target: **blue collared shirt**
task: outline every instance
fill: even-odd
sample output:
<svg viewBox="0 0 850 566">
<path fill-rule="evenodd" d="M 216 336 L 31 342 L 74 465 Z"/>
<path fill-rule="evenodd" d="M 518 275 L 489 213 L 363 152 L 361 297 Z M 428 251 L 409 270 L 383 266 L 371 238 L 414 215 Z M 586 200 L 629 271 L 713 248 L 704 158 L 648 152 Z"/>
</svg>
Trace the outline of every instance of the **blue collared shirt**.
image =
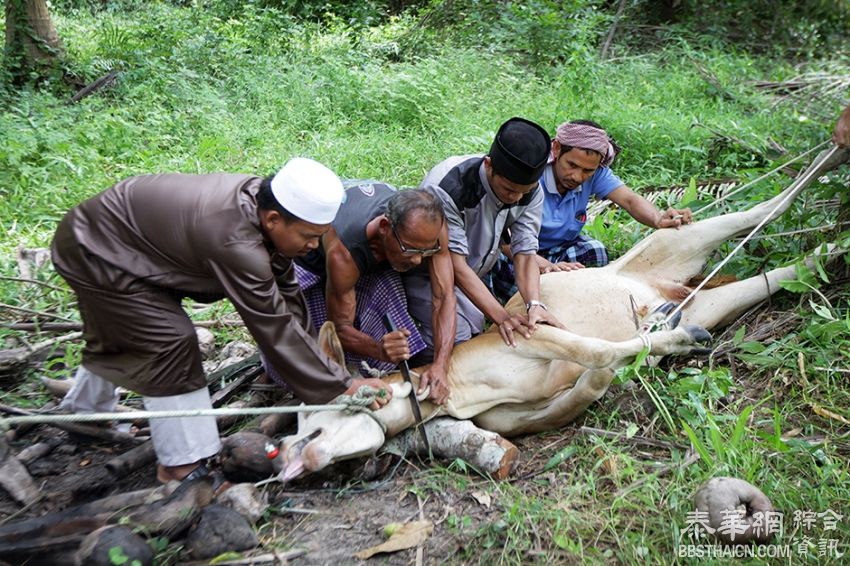
<svg viewBox="0 0 850 566">
<path fill-rule="evenodd" d="M 599 167 L 592 176 L 578 187 L 562 196 L 558 192 L 554 175 L 554 163 L 549 163 L 540 179 L 540 185 L 543 190 L 544 200 L 542 224 L 539 236 L 539 249 L 546 250 L 573 240 L 578 236 L 587 220 L 587 207 L 591 196 L 595 194 L 598 199 L 606 198 L 610 193 L 624 184 L 608 167 Z"/>
</svg>

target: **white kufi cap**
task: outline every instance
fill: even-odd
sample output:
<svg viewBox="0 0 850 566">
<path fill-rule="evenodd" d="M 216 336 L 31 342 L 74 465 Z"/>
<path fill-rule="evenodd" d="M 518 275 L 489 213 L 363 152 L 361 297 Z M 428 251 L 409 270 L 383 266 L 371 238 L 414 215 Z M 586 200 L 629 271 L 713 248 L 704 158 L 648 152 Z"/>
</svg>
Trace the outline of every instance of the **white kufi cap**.
<svg viewBox="0 0 850 566">
<path fill-rule="evenodd" d="M 330 224 L 334 219 L 341 204 L 344 200 L 345 194 L 342 183 L 335 173 L 323 165 L 309 158 L 292 158 L 271 180 L 271 191 L 280 205 L 298 218 L 314 224 Z"/>
</svg>

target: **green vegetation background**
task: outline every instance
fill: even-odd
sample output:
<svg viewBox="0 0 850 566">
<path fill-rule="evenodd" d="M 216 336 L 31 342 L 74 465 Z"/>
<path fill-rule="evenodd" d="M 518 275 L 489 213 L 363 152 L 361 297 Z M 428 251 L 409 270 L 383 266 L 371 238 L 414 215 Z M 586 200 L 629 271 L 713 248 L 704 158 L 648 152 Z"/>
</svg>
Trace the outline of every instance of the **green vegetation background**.
<svg viewBox="0 0 850 566">
<path fill-rule="evenodd" d="M 52 16 L 65 45 L 64 77 L 34 78 L 24 86 L 0 80 L 0 267 L 13 276 L 15 248 L 48 246 L 55 225 L 67 209 L 127 176 L 153 172 L 273 172 L 296 154 L 319 159 L 345 178 L 376 178 L 404 187 L 416 185 L 432 165 L 449 155 L 485 152 L 499 123 L 516 114 L 535 120 L 551 131 L 566 119 L 588 118 L 601 122 L 625 149 L 614 170 L 634 189 L 689 184 L 689 180 L 750 179 L 778 164 L 778 145 L 794 156 L 827 139 L 848 92 L 847 82 L 818 99 L 779 101 L 755 86 L 758 81 L 783 82 L 806 73 L 850 75 L 850 15 L 847 2 L 628 2 L 605 61 L 598 56 L 615 18 L 617 3 L 591 0 L 509 2 L 493 0 L 442 2 L 132 1 L 54 1 Z M 615 442 L 579 438 L 577 462 L 558 471 L 557 481 L 534 493 L 500 485 L 503 519 L 488 525 L 469 517 L 451 517 L 452 529 L 467 543 L 470 560 L 519 562 L 557 558 L 669 563 L 696 484 L 722 472 L 757 482 L 784 509 L 848 512 L 847 425 L 811 414 L 813 402 L 847 416 L 847 389 L 839 373 L 820 373 L 811 389 L 792 388 L 800 352 L 816 367 L 847 367 L 850 320 L 846 290 L 823 301 L 816 295 L 785 297 L 785 308 L 804 312 L 801 324 L 767 345 L 746 341 L 743 326 L 731 339 L 733 355 L 765 392 L 761 399 L 749 398 L 724 365 L 651 371 L 644 378 L 660 390 L 660 400 L 675 417 L 676 430 L 653 429 L 661 438 L 684 441 L 683 419 L 695 431 L 689 440 L 705 451 L 702 462 L 613 495 L 654 470 L 650 464 Z M 754 273 L 766 263 L 791 260 L 820 240 L 808 235 L 754 244 L 734 265 L 742 274 Z M 812 204 L 846 196 L 846 177 L 836 177 L 817 188 L 777 230 L 816 227 L 835 214 L 835 200 L 825 211 Z M 611 212 L 588 228 L 618 254 L 646 232 L 622 214 Z M 76 318 L 68 296 L 43 296 L 5 279 L 0 286 L 2 303 L 37 309 L 58 308 Z M 68 105 L 72 92 L 110 70 L 121 71 L 115 87 Z M 615 430 L 629 426 L 626 418 L 609 408 L 592 410 L 588 423 Z M 426 490 L 462 485 L 465 475 L 450 467 L 426 477 Z M 773 177 L 734 201 L 738 208 L 775 192 L 788 181 Z M 599 485 L 600 463 L 593 446 L 620 460 L 619 476 Z M 828 273 L 809 274 L 800 292 L 827 285 Z M 788 442 L 781 437 L 792 428 L 803 438 L 827 437 L 827 442 Z M 847 516 L 836 538 L 850 542 Z M 816 544 L 806 550 L 811 560 L 820 561 Z M 668 15 L 663 7 L 677 5 L 680 11 Z M 533 543 L 542 554 L 527 555 Z"/>
</svg>

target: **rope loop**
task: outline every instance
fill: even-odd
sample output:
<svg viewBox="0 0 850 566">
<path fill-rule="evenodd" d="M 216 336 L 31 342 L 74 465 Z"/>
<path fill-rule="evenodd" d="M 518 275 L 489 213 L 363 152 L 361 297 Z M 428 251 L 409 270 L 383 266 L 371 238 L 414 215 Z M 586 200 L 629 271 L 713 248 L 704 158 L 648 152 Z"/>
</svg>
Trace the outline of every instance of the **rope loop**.
<svg viewBox="0 0 850 566">
<path fill-rule="evenodd" d="M 383 398 L 385 395 L 385 390 L 368 386 L 362 386 L 352 395 L 342 395 L 337 398 L 336 403 L 344 406 L 342 412 L 347 415 L 353 415 L 359 413 L 364 413 L 373 419 L 381 428 L 384 433 L 386 433 L 386 426 L 375 414 L 369 407 L 374 403 L 377 398 Z"/>
</svg>

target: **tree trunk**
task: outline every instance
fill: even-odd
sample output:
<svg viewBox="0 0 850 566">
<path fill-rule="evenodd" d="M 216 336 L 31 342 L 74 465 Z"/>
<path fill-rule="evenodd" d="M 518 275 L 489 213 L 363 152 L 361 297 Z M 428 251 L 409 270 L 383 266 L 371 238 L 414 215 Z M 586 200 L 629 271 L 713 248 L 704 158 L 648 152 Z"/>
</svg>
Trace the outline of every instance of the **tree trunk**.
<svg viewBox="0 0 850 566">
<path fill-rule="evenodd" d="M 6 0 L 6 45 L 7 59 L 10 63 L 10 69 L 17 80 L 24 80 L 30 72 L 55 68 L 64 52 L 62 44 L 50 17 L 46 0 Z"/>
</svg>

